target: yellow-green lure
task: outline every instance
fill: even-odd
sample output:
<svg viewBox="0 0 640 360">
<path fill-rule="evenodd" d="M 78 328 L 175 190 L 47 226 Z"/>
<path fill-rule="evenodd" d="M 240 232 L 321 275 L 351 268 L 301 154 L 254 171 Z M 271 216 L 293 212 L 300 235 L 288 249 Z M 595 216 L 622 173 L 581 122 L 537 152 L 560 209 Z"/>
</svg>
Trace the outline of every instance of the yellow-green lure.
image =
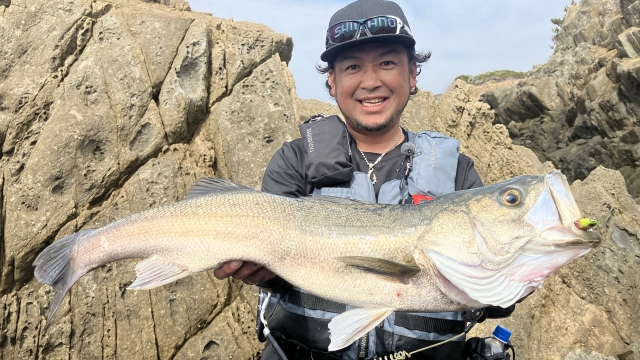
<svg viewBox="0 0 640 360">
<path fill-rule="evenodd" d="M 578 229 L 583 230 L 590 230 L 597 226 L 599 224 L 598 220 L 594 219 L 585 218 L 581 218 L 575 222 L 575 225 Z"/>
</svg>

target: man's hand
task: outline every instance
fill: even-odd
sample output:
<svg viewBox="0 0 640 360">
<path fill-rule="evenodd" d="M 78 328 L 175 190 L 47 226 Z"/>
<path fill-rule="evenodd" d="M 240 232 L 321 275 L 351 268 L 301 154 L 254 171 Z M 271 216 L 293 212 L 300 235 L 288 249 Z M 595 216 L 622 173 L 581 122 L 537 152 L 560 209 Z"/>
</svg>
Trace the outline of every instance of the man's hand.
<svg viewBox="0 0 640 360">
<path fill-rule="evenodd" d="M 230 276 L 237 280 L 240 280 L 247 284 L 252 285 L 259 283 L 263 283 L 274 278 L 276 275 L 266 268 L 258 264 L 250 262 L 234 261 L 230 261 L 215 269 L 214 272 L 215 277 L 222 280 Z"/>
</svg>

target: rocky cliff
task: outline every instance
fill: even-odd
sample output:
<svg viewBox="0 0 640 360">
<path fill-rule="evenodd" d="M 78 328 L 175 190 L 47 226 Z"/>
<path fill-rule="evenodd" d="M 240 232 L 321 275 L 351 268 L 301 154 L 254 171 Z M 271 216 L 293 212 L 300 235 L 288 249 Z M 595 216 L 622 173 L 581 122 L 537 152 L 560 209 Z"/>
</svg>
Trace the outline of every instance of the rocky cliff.
<svg viewBox="0 0 640 360">
<path fill-rule="evenodd" d="M 33 280 L 31 263 L 40 250 L 55 240 L 81 229 L 98 227 L 135 212 L 179 201 L 197 177 L 221 176 L 257 188 L 269 158 L 282 143 L 298 136 L 297 124 L 310 113 L 336 111 L 330 105 L 298 100 L 287 65 L 292 49 L 291 39 L 260 25 L 228 21 L 192 11 L 183 0 L 144 1 L 130 0 L 0 0 L 0 142 L 2 147 L 0 200 L 2 219 L 0 231 L 0 359 L 229 359 L 257 359 L 261 347 L 253 330 L 256 304 L 255 289 L 233 281 L 218 281 L 207 271 L 149 291 L 125 291 L 134 278 L 134 260 L 108 264 L 83 277 L 66 297 L 48 332 L 43 327 L 53 292 Z M 622 360 L 639 358 L 640 215 L 617 172 L 601 168 L 572 186 L 585 213 L 602 219 L 603 246 L 554 275 L 543 288 L 524 302 L 506 323 L 513 331 L 519 358 L 576 359 L 615 356 Z M 463 152 L 472 157 L 486 184 L 527 173 L 543 173 L 553 167 L 549 162 L 542 164 L 531 150 L 513 143 L 505 126 L 497 123 L 489 105 L 477 102 L 469 85 L 459 81 L 437 101 L 431 93 L 421 92 L 411 100 L 402 123 L 411 130 L 432 129 L 460 138 Z M 494 324 L 488 321 L 477 332 L 484 336 Z"/>
<path fill-rule="evenodd" d="M 582 0 L 568 9 L 561 29 L 556 38 L 556 50 L 546 64 L 535 67 L 528 78 L 519 82 L 515 87 L 499 89 L 483 95 L 482 100 L 490 104 L 496 115 L 495 123 L 506 125 L 514 142 L 532 149 L 541 160 L 550 160 L 572 180 L 586 178 L 591 171 L 600 165 L 619 170 L 624 175 L 630 193 L 635 197 L 640 197 L 640 129 L 640 2 L 632 0 Z"/>
<path fill-rule="evenodd" d="M 33 281 L 32 261 L 44 246 L 79 229 L 99 227 L 128 214 L 180 200 L 198 176 L 222 176 L 256 187 L 269 157 L 284 142 L 296 136 L 297 117 L 291 76 L 286 66 L 292 52 L 292 40 L 261 25 L 233 22 L 189 11 L 186 2 L 174 0 L 157 3 L 139 1 L 17 0 L 0 3 L 0 111 L 2 236 L 1 240 L 0 359 L 196 358 L 256 358 L 260 348 L 254 334 L 255 290 L 234 282 L 216 280 L 206 272 L 151 291 L 124 291 L 133 278 L 133 260 L 107 265 L 82 278 L 68 296 L 48 333 L 42 329 L 52 290 Z"/>
</svg>

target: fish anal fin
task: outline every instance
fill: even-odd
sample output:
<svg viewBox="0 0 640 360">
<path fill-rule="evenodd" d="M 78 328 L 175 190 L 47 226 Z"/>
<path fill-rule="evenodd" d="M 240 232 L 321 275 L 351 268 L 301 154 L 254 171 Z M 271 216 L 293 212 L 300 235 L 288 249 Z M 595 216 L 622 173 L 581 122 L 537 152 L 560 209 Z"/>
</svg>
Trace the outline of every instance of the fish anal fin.
<svg viewBox="0 0 640 360">
<path fill-rule="evenodd" d="M 417 275 L 421 270 L 415 263 L 414 261 L 407 261 L 411 264 L 405 264 L 379 258 L 356 256 L 349 256 L 347 257 L 339 257 L 337 260 L 347 265 L 360 269 L 360 270 L 387 277 L 402 283 L 408 283 L 410 279 Z"/>
<path fill-rule="evenodd" d="M 190 189 L 185 198 L 187 200 L 211 194 L 235 191 L 255 191 L 257 190 L 241 185 L 237 184 L 225 179 L 209 177 L 197 179 Z"/>
<path fill-rule="evenodd" d="M 138 263 L 135 268 L 136 274 L 136 279 L 127 289 L 140 290 L 146 290 L 166 284 L 191 274 L 186 267 L 178 265 L 157 257 L 152 257 Z"/>
<path fill-rule="evenodd" d="M 342 349 L 348 346 L 368 332 L 392 313 L 395 309 L 383 308 L 359 308 L 349 310 L 339 315 L 332 319 L 328 326 L 330 331 L 330 337 L 331 341 L 327 351 L 334 351 Z"/>
</svg>

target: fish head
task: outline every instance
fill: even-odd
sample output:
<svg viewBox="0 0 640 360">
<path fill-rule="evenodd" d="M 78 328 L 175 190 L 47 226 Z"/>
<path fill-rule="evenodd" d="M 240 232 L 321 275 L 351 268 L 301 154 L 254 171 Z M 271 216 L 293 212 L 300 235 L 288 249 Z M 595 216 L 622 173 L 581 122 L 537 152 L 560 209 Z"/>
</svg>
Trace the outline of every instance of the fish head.
<svg viewBox="0 0 640 360">
<path fill-rule="evenodd" d="M 443 212 L 436 216 L 432 227 L 436 229 L 435 234 L 442 234 L 444 224 L 438 221 L 453 212 L 457 213 L 458 220 L 449 219 L 449 228 L 455 224 L 455 238 L 463 241 L 452 241 L 450 237 L 442 237 L 422 248 L 430 267 L 435 274 L 441 290 L 456 300 L 471 307 L 492 305 L 505 307 L 509 306 L 541 286 L 551 273 L 600 244 L 601 240 L 596 232 L 579 229 L 575 223 L 582 217 L 566 179 L 558 170 L 542 176 L 522 176 L 492 186 L 466 191 L 449 199 L 444 195 Z"/>
</svg>

